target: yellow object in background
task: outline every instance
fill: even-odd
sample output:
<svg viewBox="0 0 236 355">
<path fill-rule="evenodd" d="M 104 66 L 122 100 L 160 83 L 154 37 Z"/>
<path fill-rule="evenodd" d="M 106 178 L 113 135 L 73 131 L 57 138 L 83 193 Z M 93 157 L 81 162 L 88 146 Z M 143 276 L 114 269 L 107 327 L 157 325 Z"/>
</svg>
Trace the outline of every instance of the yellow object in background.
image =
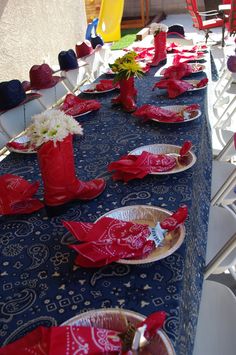
<svg viewBox="0 0 236 355">
<path fill-rule="evenodd" d="M 99 20 L 97 28 L 97 33 L 101 36 L 104 41 L 105 42 L 109 42 L 118 41 L 121 37 L 121 29 L 120 31 L 122 17 L 123 13 L 124 4 L 124 0 L 102 0 L 101 8 L 100 9 Z"/>
</svg>

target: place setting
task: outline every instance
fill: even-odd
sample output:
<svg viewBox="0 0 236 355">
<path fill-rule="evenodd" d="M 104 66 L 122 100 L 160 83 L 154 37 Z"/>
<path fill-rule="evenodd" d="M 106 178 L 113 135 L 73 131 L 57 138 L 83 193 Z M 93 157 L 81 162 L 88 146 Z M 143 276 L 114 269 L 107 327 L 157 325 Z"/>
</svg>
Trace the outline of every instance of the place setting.
<svg viewBox="0 0 236 355">
<path fill-rule="evenodd" d="M 118 83 L 114 83 L 112 79 L 101 79 L 100 81 L 96 83 L 88 84 L 81 86 L 80 89 L 81 93 L 86 94 L 102 94 L 106 93 L 119 89 L 119 85 Z"/>
<path fill-rule="evenodd" d="M 184 105 L 175 105 L 161 106 L 161 107 L 154 105 L 144 104 L 136 110 L 133 114 L 133 116 L 139 119 L 144 123 L 150 121 L 166 124 L 179 124 L 193 121 L 200 117 L 201 115 L 200 105 L 196 104 Z"/>
<path fill-rule="evenodd" d="M 95 100 L 88 100 L 82 99 L 75 95 L 71 94 L 67 94 L 63 102 L 58 108 L 59 110 L 64 112 L 67 115 L 69 115 L 75 118 L 78 117 L 86 115 L 92 112 L 92 111 L 96 111 L 100 109 L 101 108 L 101 104 L 99 101 Z"/>
<path fill-rule="evenodd" d="M 184 240 L 185 234 L 185 230 L 184 223 L 188 215 L 188 210 L 187 206 L 181 206 L 173 213 L 170 211 L 159 207 L 146 205 L 136 205 L 123 207 L 109 211 L 97 219 L 95 223 L 71 221 L 62 221 L 63 225 L 68 229 L 78 243 L 73 242 L 67 246 L 71 248 L 77 253 L 74 263 L 78 266 L 88 268 L 97 268 L 114 262 L 133 265 L 140 264 L 145 264 L 158 261 L 172 254 L 180 247 Z"/>
<path fill-rule="evenodd" d="M 12 140 L 6 144 L 7 149 L 11 152 L 25 154 L 33 154 L 37 153 L 36 148 L 31 142 L 29 137 L 27 135 L 23 135 L 21 136 L 16 138 Z"/>
</svg>

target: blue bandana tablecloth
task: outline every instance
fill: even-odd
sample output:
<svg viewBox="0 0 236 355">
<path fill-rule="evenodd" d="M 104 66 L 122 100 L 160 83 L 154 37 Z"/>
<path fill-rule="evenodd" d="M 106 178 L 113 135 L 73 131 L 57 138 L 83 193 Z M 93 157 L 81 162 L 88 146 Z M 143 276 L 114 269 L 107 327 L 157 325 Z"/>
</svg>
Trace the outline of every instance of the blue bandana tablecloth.
<svg viewBox="0 0 236 355">
<path fill-rule="evenodd" d="M 135 311 L 147 315 L 158 310 L 166 310 L 167 316 L 164 329 L 172 341 L 177 354 L 191 354 L 193 345 L 202 285 L 207 233 L 208 216 L 210 201 L 211 169 L 211 144 L 206 114 L 206 89 L 184 94 L 173 100 L 151 89 L 156 81 L 153 70 L 141 80 L 135 80 L 138 91 L 138 106 L 145 103 L 162 105 L 199 103 L 203 114 L 196 120 L 188 123 L 167 125 L 154 122 L 143 123 L 129 114 L 122 111 L 120 107 L 111 107 L 111 99 L 117 92 L 94 96 L 103 104 L 99 112 L 89 114 L 79 119 L 84 129 L 84 137 L 74 137 L 74 148 L 77 174 L 83 181 L 98 177 L 104 177 L 107 181 L 107 187 L 104 193 L 96 199 L 86 203 L 77 201 L 70 204 L 64 214 L 57 217 L 48 217 L 45 210 L 29 215 L 0 217 L 0 247 L 1 253 L 0 268 L 0 344 L 4 345 L 15 340 L 40 325 L 49 326 L 58 325 L 79 313 L 94 309 L 118 307 Z M 174 212 L 182 203 L 189 207 L 189 216 L 186 222 L 186 235 L 184 243 L 175 253 L 158 262 L 136 266 L 115 263 L 98 269 L 84 269 L 73 266 L 76 253 L 67 246 L 74 240 L 62 225 L 62 219 L 93 222 L 108 211 L 119 207 L 139 204 L 159 206 Z M 160 176 L 149 176 L 142 180 L 134 180 L 127 184 L 112 181 L 111 176 L 107 171 L 107 164 L 139 146 L 158 143 L 182 145 L 185 140 L 192 140 L 193 150 L 197 157 L 197 162 L 192 168 L 179 174 Z M 0 174 L 9 173 L 18 175 L 32 181 L 41 179 L 36 155 L 11 154 L 1 162 Z M 41 181 L 38 197 L 43 198 L 43 186 Z M 194 74 L 198 79 L 204 78 L 204 74 Z"/>
</svg>

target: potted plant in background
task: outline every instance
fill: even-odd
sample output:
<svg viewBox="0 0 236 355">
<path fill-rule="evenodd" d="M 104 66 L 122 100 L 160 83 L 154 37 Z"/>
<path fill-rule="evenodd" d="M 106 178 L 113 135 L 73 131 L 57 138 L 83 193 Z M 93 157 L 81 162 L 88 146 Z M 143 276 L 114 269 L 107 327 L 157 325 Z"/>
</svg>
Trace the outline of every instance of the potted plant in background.
<svg viewBox="0 0 236 355">
<path fill-rule="evenodd" d="M 118 58 L 113 64 L 109 64 L 110 67 L 115 74 L 115 78 L 114 81 L 119 83 L 120 88 L 120 92 L 119 96 L 111 100 L 115 104 L 121 104 L 125 111 L 132 112 L 136 110 L 136 105 L 135 100 L 136 102 L 137 91 L 134 85 L 134 77 L 140 78 L 144 73 L 139 63 L 135 59 L 137 55 L 136 52 L 132 51 L 127 53 L 122 57 Z"/>
<path fill-rule="evenodd" d="M 76 177 L 74 161 L 72 139 L 74 134 L 82 135 L 83 131 L 79 123 L 71 117 L 58 110 L 49 110 L 32 117 L 33 123 L 28 127 L 27 132 L 32 144 L 37 148 L 38 159 L 44 186 L 44 199 L 46 206 L 53 207 L 59 206 L 76 199 L 83 200 L 91 200 L 101 194 L 105 188 L 106 182 L 102 179 L 96 179 L 86 182 L 81 181 Z"/>
<path fill-rule="evenodd" d="M 150 31 L 152 35 L 153 33 L 154 38 L 154 42 L 155 52 L 153 59 L 151 63 L 151 66 L 155 66 L 162 65 L 166 64 L 167 57 L 166 46 L 166 41 L 168 29 L 168 26 L 167 26 L 163 24 L 156 23 L 152 23 L 150 26 Z"/>
</svg>

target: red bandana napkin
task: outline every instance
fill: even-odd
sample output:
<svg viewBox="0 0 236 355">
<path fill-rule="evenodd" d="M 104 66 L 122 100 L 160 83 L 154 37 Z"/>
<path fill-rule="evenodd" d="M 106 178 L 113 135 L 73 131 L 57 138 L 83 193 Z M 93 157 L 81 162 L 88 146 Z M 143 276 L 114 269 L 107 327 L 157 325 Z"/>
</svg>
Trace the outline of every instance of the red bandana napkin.
<svg viewBox="0 0 236 355">
<path fill-rule="evenodd" d="M 89 89 L 85 91 L 88 92 L 101 91 L 105 91 L 110 90 L 114 88 L 118 88 L 119 86 L 119 84 L 118 83 L 114 83 L 113 79 L 103 79 L 99 81 L 93 89 Z"/>
<path fill-rule="evenodd" d="M 177 65 L 177 64 L 186 62 L 193 61 L 197 60 L 202 59 L 202 58 L 204 54 L 203 52 L 198 52 L 195 54 L 186 54 L 188 53 L 182 54 L 176 54 L 174 57 L 173 61 L 173 65 Z"/>
<path fill-rule="evenodd" d="M 87 112 L 96 110 L 100 109 L 101 105 L 99 101 L 93 100 L 84 100 L 72 94 L 67 94 L 67 95 L 61 107 L 60 106 L 60 110 L 65 112 L 68 115 L 74 116 L 82 114 Z"/>
<path fill-rule="evenodd" d="M 164 70 L 164 78 L 179 79 L 190 75 L 193 73 L 192 66 L 186 63 L 180 63 L 176 65 L 173 65 Z"/>
<path fill-rule="evenodd" d="M 205 87 L 206 86 L 208 82 L 208 78 L 205 78 L 201 80 L 197 83 L 196 87 L 198 88 L 203 87 Z"/>
<path fill-rule="evenodd" d="M 13 142 L 8 142 L 6 145 L 7 148 L 16 150 L 24 152 L 34 151 L 36 149 L 35 146 L 32 145 L 31 142 L 23 143 L 16 142 L 12 141 Z"/>
<path fill-rule="evenodd" d="M 151 173 L 158 172 L 163 172 L 172 170 L 176 165 L 176 161 L 175 157 L 162 154 L 153 154 L 145 151 L 138 155 L 128 155 L 124 156 L 116 162 L 113 162 L 108 165 L 108 171 L 113 173 L 112 177 L 114 181 L 118 180 L 122 180 L 126 182 L 137 178 L 141 179 L 147 175 Z"/>
<path fill-rule="evenodd" d="M 78 245 L 70 245 L 79 255 L 75 261 L 76 264 L 84 267 L 97 267 L 111 263 L 120 259 L 141 258 L 146 256 L 154 249 L 154 242 L 147 239 L 150 234 L 149 226 L 137 224 L 130 222 L 120 221 L 112 218 L 104 217 L 95 223 L 71 222 L 63 222 L 64 226 L 75 236 L 77 240 L 85 242 Z"/>
<path fill-rule="evenodd" d="M 207 46 L 203 45 L 201 46 L 195 45 L 191 47 L 186 47 L 182 48 L 181 46 L 177 44 L 172 42 L 173 43 L 168 44 L 167 46 L 167 50 L 168 52 L 181 53 L 194 53 L 199 52 L 199 50 L 203 51 L 207 49 Z M 203 52 L 201 54 L 202 56 Z"/>
<path fill-rule="evenodd" d="M 149 120 L 155 120 L 159 122 L 180 122 L 184 120 L 183 116 L 179 113 L 174 112 L 154 105 L 145 104 L 137 109 L 133 114 L 136 117 L 141 118 L 145 122 Z"/>
<path fill-rule="evenodd" d="M 76 239 L 83 243 L 71 245 L 69 246 L 74 249 L 79 254 L 75 260 L 75 264 L 85 267 L 100 267 L 121 259 L 137 259 L 144 258 L 163 240 L 165 231 L 170 231 L 175 229 L 184 222 L 187 217 L 188 211 L 186 206 L 182 206 L 172 215 L 160 223 L 158 223 L 163 231 L 162 239 L 155 239 L 156 235 L 148 225 L 143 225 L 131 222 L 127 222 L 107 217 L 103 217 L 95 223 L 73 222 L 63 221 L 63 225 L 71 232 Z"/>
<path fill-rule="evenodd" d="M 153 57 L 154 53 L 154 47 L 134 47 L 131 49 L 137 53 L 137 56 L 134 58 L 139 61 L 140 60 L 151 59 Z M 123 49 L 126 51 L 130 51 L 130 49 Z"/>
<path fill-rule="evenodd" d="M 27 355 L 31 354 L 36 355 L 75 355 L 73 354 L 82 355 L 87 354 L 91 355 L 110 354 L 118 355 L 121 350 L 122 344 L 117 332 L 116 331 L 93 327 L 73 326 L 63 326 L 59 327 L 50 327 L 52 328 L 39 327 L 34 330 L 22 338 L 0 349 L 0 355 Z"/>
<path fill-rule="evenodd" d="M 179 153 L 178 157 L 170 155 L 162 154 L 154 154 L 144 151 L 139 155 L 126 155 L 122 157 L 117 161 L 113 162 L 108 165 L 108 171 L 112 173 L 112 177 L 114 181 L 118 180 L 122 180 L 126 182 L 130 181 L 130 180 L 139 178 L 140 179 L 151 173 L 164 172 L 170 171 L 176 166 L 177 162 L 184 164 L 186 159 L 186 157 L 192 146 L 192 143 L 189 141 L 185 141 Z"/>
<path fill-rule="evenodd" d="M 27 355 L 31 354 L 36 355 L 82 355 L 86 354 L 93 355 L 107 354 L 112 355 L 124 354 L 128 355 L 130 352 L 122 352 L 122 341 L 119 335 L 121 334 L 117 331 L 95 327 L 81 326 L 65 326 L 48 328 L 40 326 L 20 339 L 0 349 L 0 355 Z M 144 335 L 147 340 L 152 340 L 155 336 L 157 332 L 164 324 L 166 317 L 166 312 L 160 311 L 150 315 L 136 326 L 136 329 L 144 328 Z"/>
<path fill-rule="evenodd" d="M 189 90 L 193 88 L 193 86 L 192 84 L 182 80 L 168 79 L 167 80 L 163 79 L 158 82 L 155 85 L 153 89 L 153 91 L 156 87 L 162 89 L 167 89 L 169 99 L 170 98 L 174 98 Z"/>
<path fill-rule="evenodd" d="M 39 182 L 30 183 L 22 178 L 11 174 L 5 174 L 0 177 L 0 215 L 28 214 L 38 210 L 45 206 L 37 199 L 32 197 L 37 191 L 39 186 Z"/>
</svg>

